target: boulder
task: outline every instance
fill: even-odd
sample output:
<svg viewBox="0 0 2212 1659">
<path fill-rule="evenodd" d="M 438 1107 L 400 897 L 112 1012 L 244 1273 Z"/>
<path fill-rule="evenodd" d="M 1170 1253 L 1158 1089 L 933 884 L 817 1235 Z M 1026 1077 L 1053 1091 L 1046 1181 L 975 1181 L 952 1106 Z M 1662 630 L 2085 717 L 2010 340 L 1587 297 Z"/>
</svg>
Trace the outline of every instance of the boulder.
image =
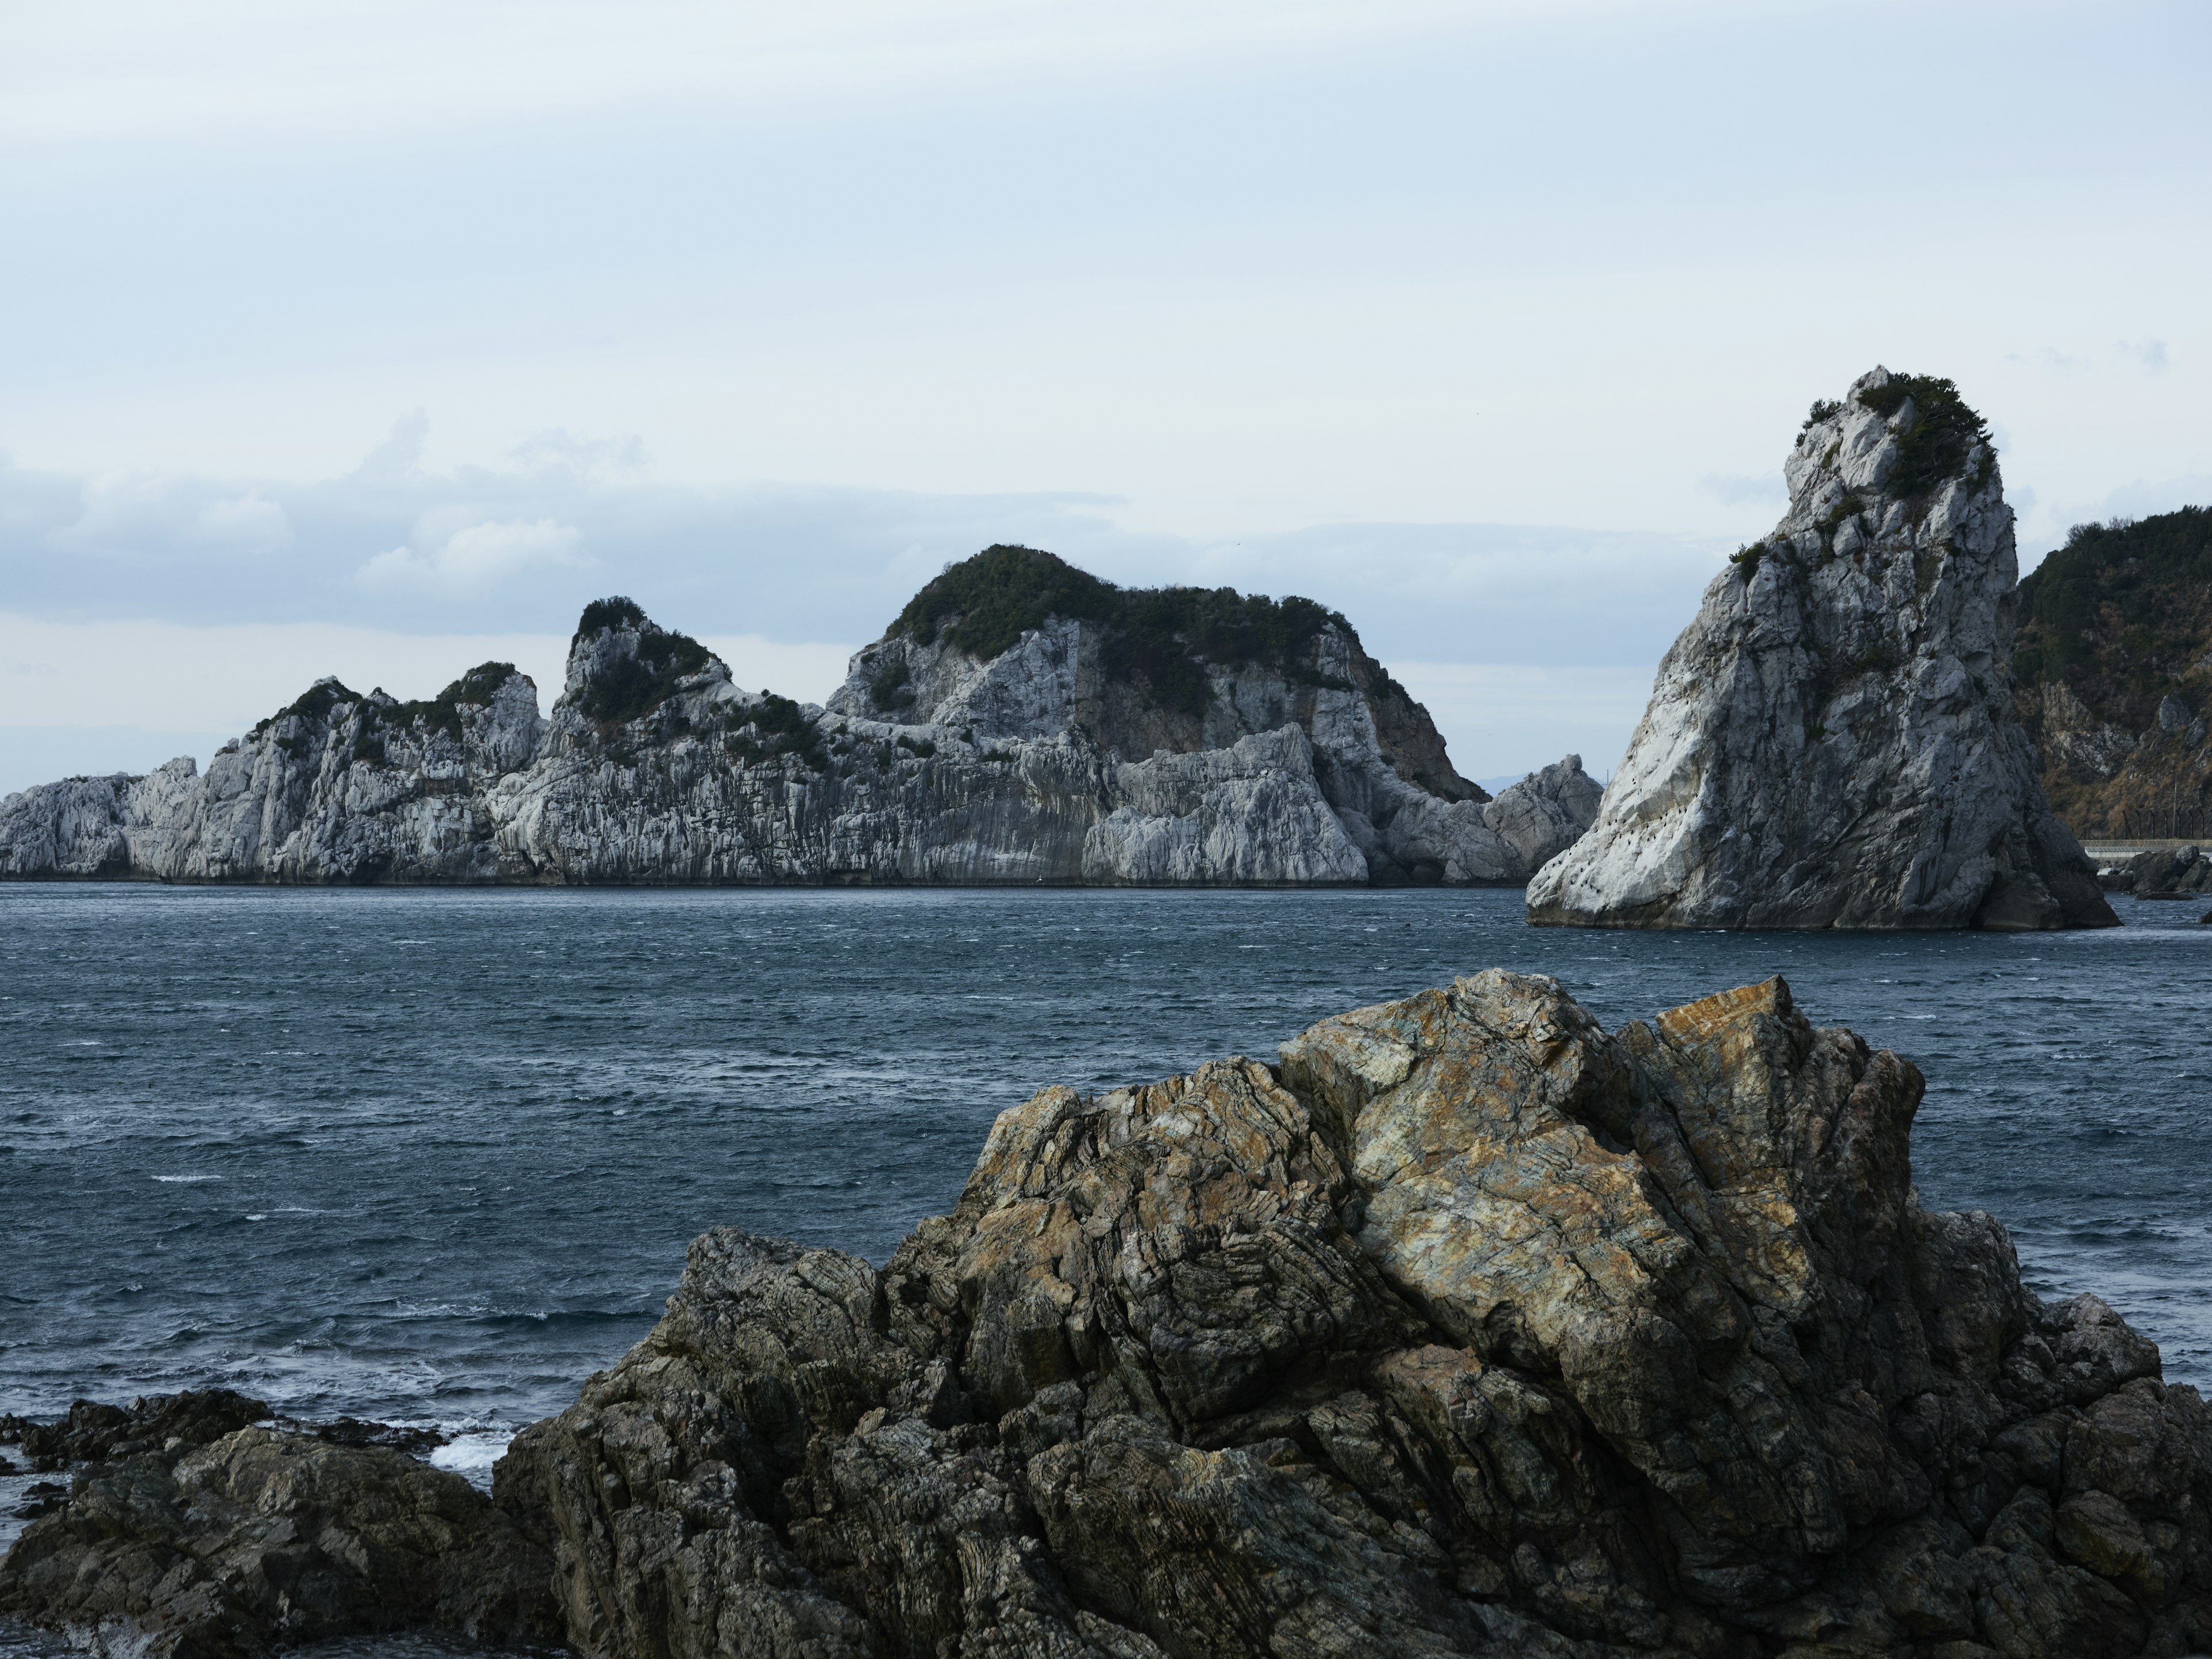
<svg viewBox="0 0 2212 1659">
<path fill-rule="evenodd" d="M 1909 1061 L 1805 1020 L 1778 979 L 1606 1032 L 1550 980 L 1494 972 L 1316 1025 L 1267 1065 L 1242 1059 L 1091 1097 L 1054 1087 L 999 1117 L 956 1208 L 919 1226 L 881 1270 L 845 1254 L 719 1228 L 697 1240 L 665 1319 L 565 1413 L 525 1431 L 495 1471 L 497 1500 L 551 1556 L 561 1617 L 577 1651 L 607 1656 L 1311 1656 L 1351 1654 L 1792 1656 L 2181 1653 L 2212 1640 L 2212 1418 L 2194 1389 L 2161 1382 L 2157 1352 L 2094 1297 L 2046 1305 L 2022 1286 L 2009 1238 L 1987 1215 L 1928 1212 L 1911 1186 L 1908 1133 L 1923 1085 Z"/>
<path fill-rule="evenodd" d="M 59 1425 L 12 1425 L 39 1457 L 88 1459 L 63 1496 L 49 1497 L 0 1564 L 0 1613 L 62 1632 L 77 1645 L 122 1659 L 246 1659 L 277 1646 L 364 1633 L 421 1629 L 490 1645 L 557 1642 L 547 1557 L 462 1477 L 433 1468 L 388 1447 L 365 1443 L 380 1425 L 343 1422 L 333 1436 L 252 1425 L 269 1414 L 260 1403 L 221 1390 L 135 1402 L 130 1409 L 80 1402 Z"/>
<path fill-rule="evenodd" d="M 1541 869 L 1529 886 L 1528 915 L 1536 924 L 1609 927 L 2027 930 L 2117 924 L 2075 836 L 2051 812 L 2038 780 L 2038 759 L 2014 707 L 2010 671 L 2017 574 L 2013 525 L 1986 428 L 1948 381 L 1876 370 L 1856 381 L 1842 402 L 1817 404 L 1785 465 L 1791 506 L 1775 532 L 1743 549 L 1707 588 L 1699 611 L 1662 660 L 1650 702 L 1589 834 Z"/>
<path fill-rule="evenodd" d="M 2171 848 L 2150 849 L 2133 856 L 2114 870 L 2107 886 L 2132 892 L 2140 900 L 2183 900 L 2198 897 L 2212 890 L 2212 859 L 2207 859 L 2194 844 Z"/>
</svg>

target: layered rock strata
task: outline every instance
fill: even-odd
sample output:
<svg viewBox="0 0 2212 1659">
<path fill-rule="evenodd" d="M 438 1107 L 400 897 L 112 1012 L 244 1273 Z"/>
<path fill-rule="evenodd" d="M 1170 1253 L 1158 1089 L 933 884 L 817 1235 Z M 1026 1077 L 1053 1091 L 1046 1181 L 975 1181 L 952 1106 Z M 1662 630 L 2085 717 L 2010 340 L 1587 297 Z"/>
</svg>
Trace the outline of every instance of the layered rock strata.
<svg viewBox="0 0 2212 1659">
<path fill-rule="evenodd" d="M 1516 884 L 1588 826 L 1600 793 L 1572 756 L 1491 799 L 1453 771 L 1430 719 L 1361 649 L 1347 623 L 1319 609 L 1272 655 L 1166 635 L 1174 650 L 1148 674 L 1126 662 L 1128 633 L 1047 612 L 988 656 L 957 645 L 957 611 L 926 643 L 899 629 L 855 658 L 849 682 L 823 708 L 735 687 L 724 665 L 691 639 L 659 628 L 628 601 L 602 601 L 586 611 L 550 718 L 540 719 L 535 685 L 505 665 L 485 665 L 425 704 L 353 693 L 330 679 L 216 756 L 204 776 L 185 758 L 145 776 L 70 779 L 0 801 L 0 876 L 294 883 L 893 883 L 1297 885 L 1422 882 Z"/>
<path fill-rule="evenodd" d="M 1986 430 L 1948 382 L 1875 369 L 1838 403 L 1817 404 L 1785 465 L 1791 506 L 1774 533 L 1741 550 L 1706 590 L 1698 614 L 1662 660 L 1650 702 L 1590 834 L 1543 869 L 1528 889 L 1531 921 L 1574 926 L 2034 929 L 2114 925 L 2078 842 L 2051 811 L 2038 780 L 2038 757 L 2014 710 L 2010 674 L 2017 574 L 2012 519 Z"/>
</svg>

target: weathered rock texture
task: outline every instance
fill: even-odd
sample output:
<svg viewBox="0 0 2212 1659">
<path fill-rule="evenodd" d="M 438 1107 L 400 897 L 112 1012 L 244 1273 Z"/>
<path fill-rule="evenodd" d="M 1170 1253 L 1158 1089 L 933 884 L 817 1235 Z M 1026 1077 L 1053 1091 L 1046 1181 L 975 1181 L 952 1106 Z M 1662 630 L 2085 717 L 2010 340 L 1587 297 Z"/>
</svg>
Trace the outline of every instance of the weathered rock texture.
<svg viewBox="0 0 2212 1659">
<path fill-rule="evenodd" d="M 2212 836 L 2212 747 L 2203 711 L 2212 707 L 2212 508 L 2186 507 L 2139 521 L 2080 526 L 2021 585 L 2021 624 L 2013 656 L 2018 712 L 2041 753 L 2043 785 L 2059 815 L 2084 839 Z"/>
<path fill-rule="evenodd" d="M 1707 589 L 1698 614 L 1663 659 L 1650 704 L 1589 835 L 1543 869 L 1528 889 L 1532 921 L 1579 926 L 2027 929 L 2112 925 L 2114 919 L 2073 834 L 2051 813 L 2038 781 L 2036 752 L 2014 712 L 2010 675 L 2016 580 L 2013 520 L 1983 424 L 1947 382 L 1873 371 L 1838 404 L 1817 404 L 1785 465 L 1791 507 L 1774 533 L 1743 550 Z"/>
<path fill-rule="evenodd" d="M 125 1409 L 81 1402 L 61 1425 L 15 1425 L 26 1447 L 41 1459 L 95 1460 L 74 1478 L 66 1499 L 30 1524 L 0 1563 L 0 1613 L 64 1632 L 77 1645 L 119 1659 L 245 1659 L 282 1645 L 368 1632 L 423 1629 L 489 1644 L 550 1644 L 561 1638 L 545 1553 L 466 1481 L 384 1447 L 337 1444 L 317 1435 L 251 1425 L 270 1416 L 262 1404 L 218 1391 L 163 1397 Z"/>
<path fill-rule="evenodd" d="M 2157 1352 L 2093 1297 L 2047 1307 L 2022 1288 L 2006 1233 L 1984 1214 L 1929 1214 L 1913 1196 L 1906 1143 L 1923 1082 L 1909 1062 L 1803 1020 L 1777 980 L 1605 1033 L 1551 981 L 1492 972 L 1313 1027 L 1267 1066 L 1240 1060 L 1091 1099 L 1054 1088 L 1000 1117 L 956 1210 L 921 1225 L 880 1272 L 853 1256 L 718 1230 L 699 1239 L 665 1320 L 567 1413 L 524 1432 L 496 1471 L 496 1496 L 551 1553 L 569 1642 L 582 1654 L 616 1656 L 1157 1656 L 1893 1654 L 1947 1659 L 2179 1653 L 2212 1641 L 2212 1422 L 2194 1389 L 2160 1382 Z"/>
<path fill-rule="evenodd" d="M 2190 899 L 2212 892 L 2212 859 L 2208 859 L 2199 847 L 2193 845 L 2148 850 L 2099 872 L 2100 884 L 2106 890 L 2129 892 L 2142 899 Z"/>
<path fill-rule="evenodd" d="M 1429 716 L 1364 653 L 1345 619 L 1310 604 L 1179 590 L 1128 594 L 1028 549 L 994 549 L 939 578 L 879 644 L 862 652 L 828 710 L 743 690 L 698 642 L 657 627 L 626 599 L 587 607 L 550 718 L 540 720 L 533 684 L 507 665 L 485 664 L 429 702 L 407 704 L 325 681 L 216 757 L 204 777 L 185 758 L 143 777 L 73 778 L 0 801 L 0 877 L 307 883 L 1049 883 L 1123 884 L 1517 884 L 1589 825 L 1600 793 L 1572 756 L 1491 799 L 1454 772 Z"/>
</svg>

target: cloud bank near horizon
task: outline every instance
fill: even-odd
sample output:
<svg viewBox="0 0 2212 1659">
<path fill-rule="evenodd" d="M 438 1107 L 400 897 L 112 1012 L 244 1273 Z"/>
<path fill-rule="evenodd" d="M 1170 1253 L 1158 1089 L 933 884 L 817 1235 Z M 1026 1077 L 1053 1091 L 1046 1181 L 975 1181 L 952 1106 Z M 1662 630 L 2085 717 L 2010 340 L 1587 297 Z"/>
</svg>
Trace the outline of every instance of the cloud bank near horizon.
<svg viewBox="0 0 2212 1659">
<path fill-rule="evenodd" d="M 477 660 L 514 659 L 536 679 L 546 704 L 557 693 L 567 635 L 584 603 L 612 592 L 630 594 L 661 623 L 706 639 L 741 680 L 818 702 L 839 682 L 848 652 L 879 635 L 912 593 L 945 565 L 997 540 L 1041 546 L 1123 585 L 1192 584 L 1314 598 L 1347 614 L 1370 649 L 1427 702 L 1464 766 L 1482 775 L 1524 771 L 1574 750 L 1601 771 L 1617 757 L 1660 656 L 1726 550 L 1714 538 L 1485 525 L 1343 525 L 1214 544 L 1122 527 L 1109 499 L 1075 494 L 975 497 L 833 489 L 712 489 L 653 481 L 635 463 L 635 447 L 541 435 L 500 465 L 433 472 L 422 465 L 426 422 L 410 416 L 355 470 L 320 481 L 76 477 L 0 464 L 0 793 L 70 772 L 143 769 L 182 751 L 199 757 L 327 672 L 356 687 L 426 697 Z"/>
</svg>

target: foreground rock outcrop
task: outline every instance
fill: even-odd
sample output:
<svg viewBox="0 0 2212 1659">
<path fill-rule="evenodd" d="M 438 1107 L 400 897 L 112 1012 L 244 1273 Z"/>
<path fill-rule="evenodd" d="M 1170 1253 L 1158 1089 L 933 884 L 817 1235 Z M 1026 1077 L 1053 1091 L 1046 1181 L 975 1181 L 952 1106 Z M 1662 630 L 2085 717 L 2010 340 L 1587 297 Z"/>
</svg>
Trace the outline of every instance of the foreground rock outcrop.
<svg viewBox="0 0 2212 1659">
<path fill-rule="evenodd" d="M 1987 1216 L 1929 1214 L 1913 1198 L 1906 1139 L 1923 1085 L 1911 1064 L 1803 1020 L 1777 980 L 1605 1033 L 1551 981 L 1493 973 L 1315 1026 L 1267 1066 L 1241 1060 L 1091 1099 L 1055 1088 L 1001 1116 L 953 1213 L 923 1224 L 885 1267 L 722 1229 L 702 1237 L 661 1325 L 565 1413 L 523 1434 L 496 1473 L 498 1497 L 552 1551 L 567 1630 L 579 1650 L 612 1655 L 1880 1654 L 2070 1656 L 2182 1652 L 2212 1640 L 2212 1422 L 2194 1390 L 2160 1382 L 2156 1352 L 2092 1297 L 2046 1307 L 2021 1288 L 2009 1240 Z"/>
<path fill-rule="evenodd" d="M 247 1659 L 279 1646 L 356 1634 L 419 1629 L 492 1645 L 553 1644 L 561 1638 L 545 1554 L 466 1481 L 386 1447 L 343 1443 L 369 1425 L 342 1425 L 334 1437 L 269 1426 L 266 1406 L 219 1389 L 136 1401 L 129 1409 L 82 1401 L 62 1424 L 9 1425 L 40 1465 L 90 1461 L 0 1560 L 0 1613 L 59 1631 L 78 1646 L 124 1659 Z"/>
<path fill-rule="evenodd" d="M 507 664 L 484 664 L 427 702 L 359 695 L 329 679 L 216 756 L 204 777 L 188 757 L 143 777 L 74 778 L 0 800 L 0 877 L 307 883 L 895 883 L 1276 885 L 1430 883 L 1516 884 L 1589 827 L 1601 792 L 1571 756 L 1492 799 L 1454 771 L 1430 717 L 1362 648 L 1349 623 L 1315 604 L 1185 589 L 1125 592 L 1030 549 L 994 548 L 932 582 L 878 643 L 862 652 L 826 709 L 735 687 L 726 666 L 696 641 L 656 626 L 627 599 L 602 600 L 585 610 L 550 718 L 539 717 L 535 685 Z"/>
<path fill-rule="evenodd" d="M 96 1603 L 113 1651 L 148 1628 L 264 1632 L 276 1544 L 359 1574 L 319 1591 L 318 1630 L 374 1624 L 404 1592 L 417 1621 L 497 1638 L 556 1622 L 575 1652 L 628 1659 L 858 1659 L 938 1654 L 1020 1659 L 1310 1659 L 1343 1655 L 2105 1659 L 2212 1647 L 2212 1418 L 2195 1389 L 2162 1382 L 2157 1351 L 2093 1296 L 2047 1305 L 2021 1286 L 2010 1240 L 1989 1216 L 1925 1212 L 1912 1187 L 1907 1142 L 1923 1081 L 1910 1062 L 1803 1018 L 1778 979 L 1605 1032 L 1551 980 L 1493 972 L 1313 1026 L 1265 1065 L 1242 1059 L 1091 1098 L 1054 1088 L 1000 1115 L 952 1213 L 921 1223 L 886 1265 L 721 1228 L 700 1237 L 659 1325 L 564 1413 L 523 1432 L 495 1472 L 497 1519 L 382 1491 L 392 1470 L 346 1484 L 289 1473 L 318 1452 L 248 1427 L 178 1457 L 140 1452 L 80 1477 L 67 1509 L 35 1524 L 0 1568 L 0 1607 L 61 1625 Z M 444 1524 L 457 1540 L 431 1563 L 410 1543 Z"/>
<path fill-rule="evenodd" d="M 2014 712 L 2009 670 L 2017 598 L 2013 520 L 1984 427 L 1948 381 L 1875 370 L 1855 383 L 1843 402 L 1817 404 L 1785 465 L 1791 506 L 1775 532 L 1739 552 L 1662 662 L 1650 704 L 1590 834 L 1542 870 L 1528 889 L 1531 921 L 1573 926 L 2042 929 L 2115 924 L 2073 833 L 2051 811 L 2038 780 L 2037 756 Z"/>
</svg>

